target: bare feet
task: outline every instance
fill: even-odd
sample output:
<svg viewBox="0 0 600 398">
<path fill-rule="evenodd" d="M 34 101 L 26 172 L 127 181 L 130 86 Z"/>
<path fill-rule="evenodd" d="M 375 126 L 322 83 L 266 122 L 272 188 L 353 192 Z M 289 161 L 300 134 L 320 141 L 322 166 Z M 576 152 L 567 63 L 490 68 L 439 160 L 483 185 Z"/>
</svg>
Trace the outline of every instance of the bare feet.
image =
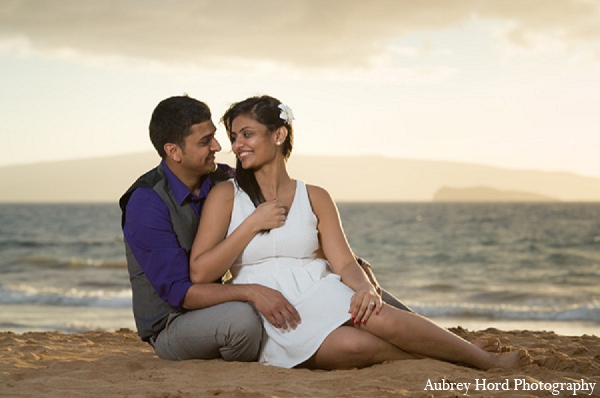
<svg viewBox="0 0 600 398">
<path fill-rule="evenodd" d="M 474 345 L 488 352 L 495 353 L 502 353 L 511 351 L 510 347 L 502 346 L 499 339 L 495 337 L 479 337 L 470 342 Z"/>
<path fill-rule="evenodd" d="M 514 369 L 529 365 L 532 363 L 532 359 L 527 350 L 523 349 L 512 351 L 503 354 L 499 354 L 495 356 L 495 367 L 510 369 Z"/>
</svg>

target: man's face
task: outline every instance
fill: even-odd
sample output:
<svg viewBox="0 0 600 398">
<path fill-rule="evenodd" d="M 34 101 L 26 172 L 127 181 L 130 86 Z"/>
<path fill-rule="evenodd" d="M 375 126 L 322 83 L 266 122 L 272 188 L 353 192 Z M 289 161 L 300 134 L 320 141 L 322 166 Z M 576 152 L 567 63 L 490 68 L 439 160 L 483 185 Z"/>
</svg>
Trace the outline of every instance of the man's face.
<svg viewBox="0 0 600 398">
<path fill-rule="evenodd" d="M 222 149 L 215 137 L 216 128 L 211 120 L 210 120 L 190 126 L 190 133 L 185 139 L 185 147 L 181 149 L 181 154 L 182 160 L 181 165 L 186 169 L 199 175 L 203 175 L 216 170 L 215 153 Z"/>
</svg>

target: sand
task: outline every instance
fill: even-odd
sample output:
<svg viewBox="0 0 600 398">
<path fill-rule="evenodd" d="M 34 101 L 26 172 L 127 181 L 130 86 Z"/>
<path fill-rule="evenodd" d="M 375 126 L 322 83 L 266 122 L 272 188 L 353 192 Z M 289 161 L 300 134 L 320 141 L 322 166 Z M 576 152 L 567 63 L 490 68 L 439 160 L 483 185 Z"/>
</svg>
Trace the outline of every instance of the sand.
<svg viewBox="0 0 600 398">
<path fill-rule="evenodd" d="M 8 332 L 0 333 L 0 397 L 198 397 L 210 396 L 227 397 L 460 397 L 465 393 L 464 386 L 450 388 L 448 383 L 471 383 L 467 395 L 473 397 L 508 397 L 573 396 L 573 387 L 585 387 L 588 391 L 578 391 L 576 396 L 589 396 L 592 383 L 597 383 L 592 396 L 600 396 L 600 338 L 592 336 L 567 337 L 550 332 L 502 331 L 495 329 L 473 332 L 458 328 L 451 330 L 469 340 L 484 336 L 497 336 L 505 346 L 527 349 L 533 358 L 533 364 L 517 370 L 494 369 L 485 371 L 428 359 L 389 362 L 363 369 L 323 371 L 269 367 L 256 363 L 233 363 L 220 360 L 195 360 L 179 362 L 159 359 L 148 344 L 139 341 L 135 333 L 127 328 L 114 332 L 92 332 L 73 334 L 54 332 L 37 332 L 18 334 Z M 428 384 L 433 387 L 446 381 L 445 390 L 429 390 Z M 544 389 L 558 385 L 557 396 Z M 523 392 L 522 382 L 529 383 L 530 390 Z M 484 380 L 489 389 L 483 387 Z"/>
</svg>

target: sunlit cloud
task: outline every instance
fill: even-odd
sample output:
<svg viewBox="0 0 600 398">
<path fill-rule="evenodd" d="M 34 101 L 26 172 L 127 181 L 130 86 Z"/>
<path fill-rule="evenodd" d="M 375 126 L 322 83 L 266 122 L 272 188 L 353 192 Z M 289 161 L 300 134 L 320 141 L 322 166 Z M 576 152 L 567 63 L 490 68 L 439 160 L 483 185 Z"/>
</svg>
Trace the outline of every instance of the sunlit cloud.
<svg viewBox="0 0 600 398">
<path fill-rule="evenodd" d="M 65 49 L 88 56 L 92 54 L 156 60 L 170 64 L 190 64 L 218 69 L 233 61 L 243 60 L 252 67 L 267 62 L 302 68 L 355 67 L 371 67 L 373 59 L 385 55 L 395 38 L 426 29 L 444 29 L 461 26 L 473 18 L 495 19 L 510 23 L 504 38 L 525 51 L 544 52 L 591 49 L 595 55 L 600 51 L 599 2 L 586 0 L 554 1 L 530 1 L 520 0 L 480 1 L 470 0 L 421 2 L 388 0 L 371 1 L 349 0 L 303 0 L 284 2 L 271 0 L 245 1 L 240 0 L 155 2 L 142 1 L 112 2 L 82 1 L 4 1 L 0 6 L 0 39 L 43 52 L 64 52 L 65 57 L 73 55 Z M 427 45 L 418 51 L 427 53 Z M 238 68 L 243 69 L 245 64 L 236 63 Z"/>
<path fill-rule="evenodd" d="M 600 54 L 600 1 L 594 0 L 572 0 L 557 2 L 533 1 L 516 2 L 512 1 L 482 2 L 480 16 L 499 19 L 505 22 L 498 36 L 513 46 L 508 51 L 521 55 L 551 56 L 569 54 L 575 57 L 583 57 L 590 59 Z"/>
<path fill-rule="evenodd" d="M 395 67 L 383 65 L 367 69 L 357 69 L 337 70 L 313 72 L 316 76 L 324 80 L 331 81 L 362 82 L 366 82 L 376 84 L 416 85 L 423 85 L 440 83 L 448 80 L 460 72 L 457 69 L 443 66 L 424 66 L 408 68 Z"/>
</svg>

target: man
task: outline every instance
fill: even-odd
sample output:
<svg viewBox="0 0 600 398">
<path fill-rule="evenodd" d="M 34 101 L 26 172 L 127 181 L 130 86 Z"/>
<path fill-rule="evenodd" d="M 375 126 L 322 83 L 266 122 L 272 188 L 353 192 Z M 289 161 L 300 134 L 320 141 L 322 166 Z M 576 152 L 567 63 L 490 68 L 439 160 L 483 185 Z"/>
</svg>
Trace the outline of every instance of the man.
<svg viewBox="0 0 600 398">
<path fill-rule="evenodd" d="M 215 153 L 222 149 L 215 138 L 216 131 L 208 105 L 186 96 L 168 98 L 159 103 L 153 113 L 149 127 L 151 141 L 162 159 L 158 167 L 141 176 L 120 199 L 127 260 L 133 294 L 133 310 L 139 337 L 152 345 L 159 357 L 174 360 L 222 358 L 229 361 L 255 361 L 258 356 L 263 330 L 259 312 L 268 318 L 271 313 L 283 313 L 287 319 L 299 319 L 297 312 L 279 292 L 263 286 L 219 283 L 193 284 L 189 276 L 189 254 L 197 229 L 204 201 L 211 187 L 234 176 L 233 170 L 229 166 L 215 163 Z M 349 346 L 340 341 L 340 364 L 347 366 L 363 366 L 373 362 L 364 357 L 365 347 Z M 399 307 L 407 308 L 384 291 L 384 300 Z M 364 267 L 374 284 L 379 287 L 366 262 Z M 377 344 L 377 350 L 385 350 L 385 345 Z"/>
</svg>

